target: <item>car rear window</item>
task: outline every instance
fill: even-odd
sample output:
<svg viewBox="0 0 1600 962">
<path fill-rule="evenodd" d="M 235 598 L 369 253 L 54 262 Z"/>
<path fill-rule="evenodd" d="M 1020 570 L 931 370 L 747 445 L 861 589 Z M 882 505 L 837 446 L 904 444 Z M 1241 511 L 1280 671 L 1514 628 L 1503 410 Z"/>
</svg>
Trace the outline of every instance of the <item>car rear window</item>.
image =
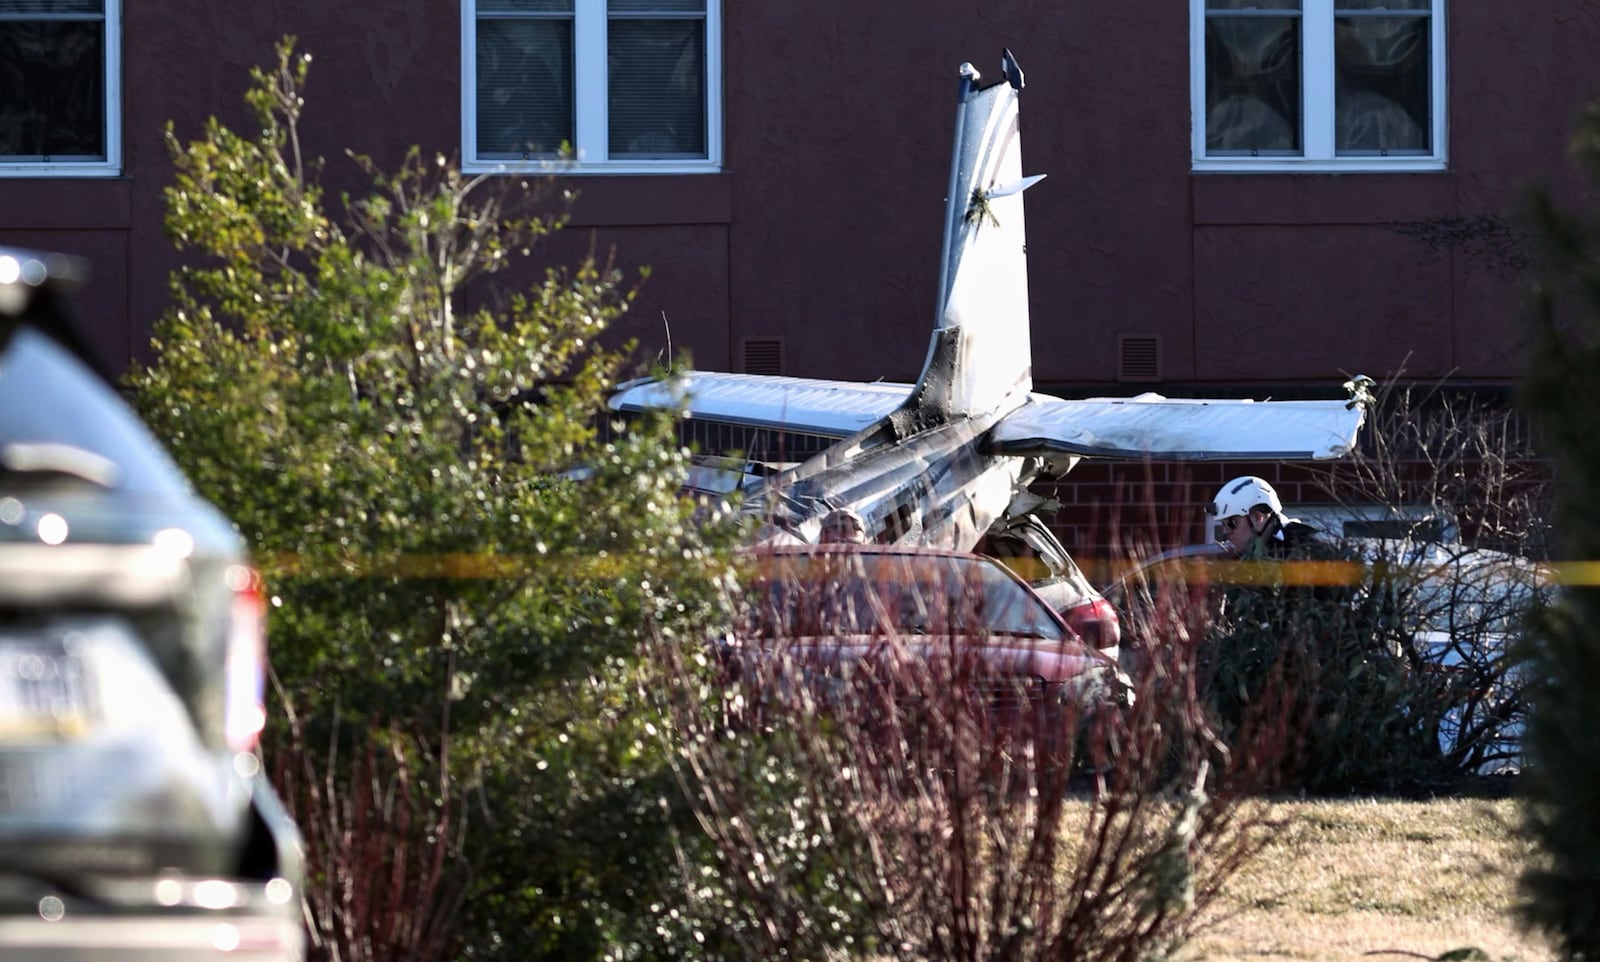
<svg viewBox="0 0 1600 962">
<path fill-rule="evenodd" d="M 1001 635 L 1062 640 L 1066 635 L 1054 614 L 1002 567 L 985 559 L 932 555 L 852 552 L 780 555 L 760 559 L 748 596 L 753 631 L 768 638 L 838 635 L 928 634 Z"/>
</svg>

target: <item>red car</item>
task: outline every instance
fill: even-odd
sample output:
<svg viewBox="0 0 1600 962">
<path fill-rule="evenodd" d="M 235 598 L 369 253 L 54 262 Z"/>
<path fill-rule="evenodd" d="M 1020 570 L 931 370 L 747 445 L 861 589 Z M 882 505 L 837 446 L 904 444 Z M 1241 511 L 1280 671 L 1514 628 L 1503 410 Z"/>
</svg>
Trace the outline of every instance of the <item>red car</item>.
<svg viewBox="0 0 1600 962">
<path fill-rule="evenodd" d="M 825 710 L 843 710 L 871 723 L 926 717 L 925 707 L 946 718 L 937 695 L 949 695 L 949 705 L 966 705 L 985 728 L 1043 746 L 1070 745 L 1086 720 L 1129 699 L 1127 679 L 1118 672 L 1115 646 L 1103 651 L 1085 642 L 1051 606 L 1004 564 L 976 554 L 887 545 L 821 544 L 761 547 L 748 552 L 743 617 L 723 653 L 745 682 L 761 690 L 749 702 L 768 705 L 801 689 Z"/>
<path fill-rule="evenodd" d="M 1032 586 L 1052 609 L 1061 614 L 1071 628 L 1089 644 L 1116 657 L 1121 631 L 1118 613 L 1108 600 L 1092 585 L 1061 543 L 1037 515 L 1025 513 L 999 522 L 990 529 L 976 550 L 980 553 L 998 558 Z"/>
</svg>

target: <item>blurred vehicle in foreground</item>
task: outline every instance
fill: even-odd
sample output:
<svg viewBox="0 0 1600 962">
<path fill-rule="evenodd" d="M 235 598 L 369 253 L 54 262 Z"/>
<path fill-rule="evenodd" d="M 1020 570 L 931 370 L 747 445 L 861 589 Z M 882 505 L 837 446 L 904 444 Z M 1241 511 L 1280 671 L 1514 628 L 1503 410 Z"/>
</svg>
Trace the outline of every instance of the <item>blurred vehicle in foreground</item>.
<svg viewBox="0 0 1600 962">
<path fill-rule="evenodd" d="M 996 560 L 968 553 L 890 545 L 824 544 L 762 547 L 748 550 L 743 617 L 722 653 L 740 681 L 756 689 L 751 701 L 768 703 L 781 717 L 785 699 L 801 693 L 826 712 L 853 698 L 870 703 L 871 724 L 890 724 L 889 714 L 911 719 L 946 694 L 971 707 L 985 729 L 1012 741 L 1057 750 L 1073 745 L 1086 723 L 1125 704 L 1131 689 L 1117 667 L 1117 647 L 1097 648 L 1085 642 L 1034 590 Z"/>
<path fill-rule="evenodd" d="M 198 498 L 162 447 L 91 364 L 65 313 L 65 295 L 82 271 L 76 261 L 0 248 L 0 958 L 7 960 L 182 960 L 220 958 L 282 961 L 302 957 L 300 838 L 261 769 L 255 746 L 264 723 L 264 603 L 260 584 L 228 519 Z"/>
</svg>

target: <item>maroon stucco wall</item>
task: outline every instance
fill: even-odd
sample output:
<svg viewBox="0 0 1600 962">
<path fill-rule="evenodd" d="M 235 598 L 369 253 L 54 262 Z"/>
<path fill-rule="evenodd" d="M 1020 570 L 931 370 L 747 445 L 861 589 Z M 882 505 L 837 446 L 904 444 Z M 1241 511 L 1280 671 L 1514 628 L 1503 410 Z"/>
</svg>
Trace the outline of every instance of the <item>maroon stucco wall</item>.
<svg viewBox="0 0 1600 962">
<path fill-rule="evenodd" d="M 272 64 L 276 39 L 291 32 L 313 57 L 302 128 L 305 155 L 328 160 L 323 181 L 332 194 L 365 184 L 343 151 L 365 153 L 392 170 L 410 145 L 454 157 L 460 153 L 460 5 L 420 0 L 386 0 L 382 3 L 275 2 L 238 6 L 183 0 L 126 4 L 124 19 L 124 176 L 117 178 L 0 179 L 0 243 L 69 251 L 88 257 L 96 278 L 80 299 L 93 342 L 118 365 L 146 353 L 151 322 L 166 308 L 167 276 L 178 261 L 162 230 L 163 190 L 173 175 L 162 130 L 170 120 L 180 141 L 196 139 L 210 115 L 247 134 L 251 126 L 243 101 L 250 68 Z M 653 268 L 632 315 L 617 334 L 662 340 L 663 312 L 675 339 L 716 365 L 727 363 L 730 312 L 729 235 L 731 178 L 726 174 L 691 178 L 572 178 L 568 186 L 579 191 L 569 230 L 549 247 L 552 260 L 568 264 L 592 251 L 634 275 L 645 264 Z"/>
<path fill-rule="evenodd" d="M 957 64 L 970 59 L 991 73 L 1008 44 L 1026 69 L 1024 169 L 1050 176 L 1027 194 L 1036 381 L 1058 391 L 1152 388 L 1115 384 L 1119 334 L 1158 334 L 1167 386 L 1338 382 L 1347 372 L 1506 383 L 1517 375 L 1514 284 L 1462 255 L 1434 254 L 1386 226 L 1392 221 L 1509 210 L 1523 185 L 1536 177 L 1565 177 L 1562 153 L 1574 109 L 1600 92 L 1600 11 L 1584 0 L 1451 5 L 1449 9 L 1450 171 L 1430 175 L 1193 174 L 1189 166 L 1188 15 L 1175 3 L 1162 21 L 1148 5 L 1028 2 L 982 5 L 932 0 L 793 3 L 724 2 L 726 173 L 704 177 L 571 178 L 582 193 L 571 234 L 554 247 L 564 256 L 595 249 L 654 270 L 622 332 L 662 348 L 665 330 L 704 367 L 740 369 L 743 338 L 782 338 L 786 373 L 850 378 L 915 377 L 931 323 Z M 125 177 L 112 180 L 0 180 L 0 240 L 88 254 L 100 280 L 85 296 L 100 346 L 112 356 L 137 355 L 165 301 L 166 274 L 175 262 L 160 228 L 162 189 L 171 176 L 161 132 L 168 119 L 189 139 L 213 113 L 239 126 L 247 68 L 270 63 L 275 38 L 293 32 L 315 57 L 305 122 L 308 152 L 329 156 L 329 183 L 352 184 L 345 146 L 393 164 L 409 144 L 454 155 L 459 150 L 459 4 L 409 0 L 346 4 L 281 0 L 247 6 L 169 0 L 125 5 Z"/>
<path fill-rule="evenodd" d="M 1505 384 L 1517 377 L 1520 309 L 1515 280 L 1461 254 L 1435 253 L 1392 229 L 1392 222 L 1513 211 L 1524 187 L 1542 178 L 1572 183 L 1562 155 L 1575 109 L 1600 91 L 1600 12 L 1579 0 L 1541 0 L 1524 4 L 1458 4 L 1447 10 L 1451 169 L 1437 174 L 1196 174 L 1190 170 L 1188 17 L 1160 20 L 1138 5 L 879 3 L 868 5 L 739 5 L 729 13 L 729 166 L 735 178 L 731 297 L 734 335 L 783 337 L 788 373 L 858 378 L 915 376 L 930 323 L 956 64 L 966 58 L 991 71 L 1002 44 L 1014 48 L 1028 76 L 1023 108 L 1025 170 L 1050 176 L 1027 194 L 1035 379 L 1049 390 L 1144 389 L 1147 385 L 1117 385 L 1119 334 L 1159 334 L 1164 381 L 1183 386 L 1313 383 L 1334 388 L 1350 373 Z"/>
</svg>

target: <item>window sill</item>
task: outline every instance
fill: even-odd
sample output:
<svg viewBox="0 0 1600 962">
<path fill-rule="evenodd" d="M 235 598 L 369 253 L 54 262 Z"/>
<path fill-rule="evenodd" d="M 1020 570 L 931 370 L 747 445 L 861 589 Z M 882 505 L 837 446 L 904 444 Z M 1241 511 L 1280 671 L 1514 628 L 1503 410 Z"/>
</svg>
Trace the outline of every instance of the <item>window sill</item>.
<svg viewBox="0 0 1600 962">
<path fill-rule="evenodd" d="M 700 160 L 615 162 L 599 165 L 587 165 L 563 162 L 558 160 L 531 160 L 524 162 L 500 161 L 475 161 L 463 163 L 463 173 L 515 176 L 565 176 L 588 177 L 628 176 L 701 176 L 721 173 L 722 168 L 714 162 Z"/>
<path fill-rule="evenodd" d="M 102 179 L 120 177 L 123 173 L 119 166 L 105 164 L 33 163 L 8 163 L 0 162 L 0 178 L 9 179 L 23 178 L 38 179 L 71 179 L 94 178 Z"/>
<path fill-rule="evenodd" d="M 1311 160 L 1300 158 L 1262 158 L 1253 157 L 1234 159 L 1209 158 L 1193 160 L 1192 171 L 1198 173 L 1433 173 L 1446 171 L 1448 167 L 1446 160 L 1435 158 L 1386 158 L 1380 157 L 1331 160 Z"/>
</svg>

